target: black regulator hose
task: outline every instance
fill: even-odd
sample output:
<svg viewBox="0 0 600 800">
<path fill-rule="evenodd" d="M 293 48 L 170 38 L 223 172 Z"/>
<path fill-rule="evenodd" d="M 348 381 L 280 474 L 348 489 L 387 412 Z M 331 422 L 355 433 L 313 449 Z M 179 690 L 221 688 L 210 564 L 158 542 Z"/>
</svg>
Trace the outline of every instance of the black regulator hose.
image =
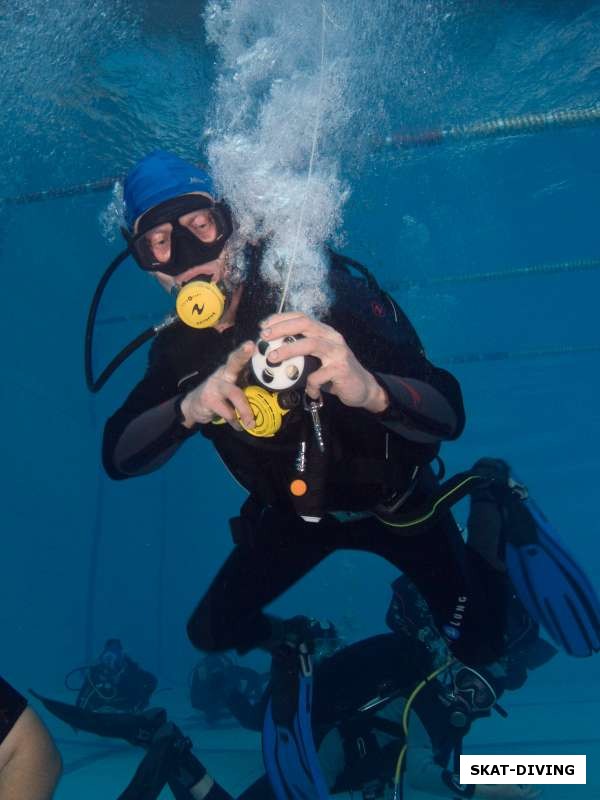
<svg viewBox="0 0 600 800">
<path fill-rule="evenodd" d="M 105 384 L 112 375 L 127 358 L 164 328 L 170 325 L 178 319 L 175 315 L 169 317 L 158 325 L 149 327 L 140 334 L 114 357 L 105 368 L 98 378 L 94 377 L 92 358 L 94 333 L 98 308 L 105 289 L 110 279 L 116 270 L 130 254 L 129 248 L 117 256 L 106 269 L 99 282 L 94 293 L 88 314 L 86 326 L 84 350 L 84 366 L 86 385 L 90 392 L 97 393 Z"/>
</svg>

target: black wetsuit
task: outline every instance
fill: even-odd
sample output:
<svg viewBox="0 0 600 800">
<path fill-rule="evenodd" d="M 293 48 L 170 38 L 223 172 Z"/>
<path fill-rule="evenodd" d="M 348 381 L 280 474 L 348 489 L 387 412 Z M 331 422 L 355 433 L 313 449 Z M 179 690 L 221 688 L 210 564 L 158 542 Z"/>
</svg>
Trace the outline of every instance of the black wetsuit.
<svg viewBox="0 0 600 800">
<path fill-rule="evenodd" d="M 336 397 L 326 394 L 321 416 L 327 439 L 326 460 L 317 499 L 324 518 L 317 524 L 303 520 L 289 490 L 301 438 L 311 440 L 308 415 L 299 408 L 286 415 L 281 432 L 271 440 L 259 439 L 225 425 L 198 425 L 189 430 L 181 424 L 178 405 L 185 394 L 205 380 L 243 340 L 257 338 L 258 323 L 276 308 L 276 300 L 258 277 L 260 251 L 253 251 L 246 283 L 234 327 L 222 333 L 176 325 L 160 334 L 153 345 L 146 375 L 106 425 L 103 451 L 105 468 L 112 478 L 122 479 L 150 472 L 167 461 L 184 441 L 200 431 L 211 440 L 228 468 L 251 495 L 234 526 L 236 546 L 188 623 L 188 634 L 199 649 L 214 651 L 237 648 L 241 653 L 271 638 L 272 622 L 261 610 L 336 549 L 351 549 L 377 553 L 410 575 L 429 604 L 440 631 L 459 619 L 451 645 L 459 658 L 468 663 L 492 661 L 501 649 L 501 577 L 465 546 L 451 514 L 442 515 L 436 525 L 413 536 L 402 536 L 372 516 L 343 523 L 327 512 L 368 510 L 391 495 L 407 490 L 417 465 L 421 472 L 402 511 L 410 511 L 428 499 L 437 486 L 428 464 L 436 455 L 441 441 L 459 437 L 465 422 L 460 387 L 452 375 L 428 362 L 412 325 L 394 302 L 368 281 L 350 274 L 343 257 L 333 254 L 330 273 L 331 309 L 324 321 L 340 332 L 362 365 L 386 388 L 391 406 L 381 415 L 345 406 Z"/>
<path fill-rule="evenodd" d="M 92 665 L 85 671 L 85 679 L 77 697 L 76 706 L 93 711 L 112 709 L 116 711 L 141 711 L 148 706 L 150 699 L 158 684 L 157 678 L 151 673 L 143 669 L 125 654 L 122 665 L 117 669 L 112 669 L 101 663 Z"/>
</svg>

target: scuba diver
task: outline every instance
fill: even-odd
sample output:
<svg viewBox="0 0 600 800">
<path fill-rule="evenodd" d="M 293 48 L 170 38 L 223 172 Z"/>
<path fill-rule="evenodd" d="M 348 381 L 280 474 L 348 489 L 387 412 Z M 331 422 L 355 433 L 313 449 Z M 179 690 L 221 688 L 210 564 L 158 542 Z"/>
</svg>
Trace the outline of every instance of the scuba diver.
<svg viewBox="0 0 600 800">
<path fill-rule="evenodd" d="M 83 683 L 79 689 L 76 704 L 80 708 L 95 712 L 116 711 L 126 711 L 130 712 L 141 711 L 147 707 L 158 682 L 155 676 L 143 669 L 126 654 L 119 639 L 109 639 L 105 644 L 104 649 L 95 663 L 85 667 L 79 667 L 69 673 L 65 680 L 66 687 L 70 690 L 69 679 L 74 673 L 83 673 Z"/>
<path fill-rule="evenodd" d="M 209 725 L 213 725 L 232 716 L 229 706 L 229 698 L 234 694 L 242 701 L 255 702 L 263 693 L 268 676 L 249 668 L 237 665 L 229 655 L 218 653 L 209 653 L 194 666 L 190 678 L 190 701 L 193 708 L 201 712 Z"/>
<path fill-rule="evenodd" d="M 395 798 L 401 798 L 403 786 L 449 798 L 478 796 L 508 800 L 534 800 L 539 794 L 533 787 L 459 785 L 455 762 L 463 740 L 476 720 L 489 716 L 494 709 L 505 715 L 497 701 L 504 690 L 502 670 L 497 664 L 480 672 L 448 658 L 439 666 L 437 649 L 429 647 L 436 634 L 431 617 L 424 623 L 431 629 L 426 637 L 415 638 L 410 624 L 392 634 L 381 634 L 342 648 L 316 662 L 312 673 L 310 652 L 328 652 L 331 638 L 323 651 L 320 642 L 323 627 L 305 617 L 303 630 L 312 632 L 313 639 L 306 637 L 305 650 L 283 646 L 273 654 L 270 685 L 258 703 L 239 706 L 242 726 L 261 731 L 266 773 L 241 793 L 238 800 L 287 800 L 329 797 L 329 793 L 359 791 L 366 800 L 387 796 L 393 788 Z M 164 709 L 152 709 L 140 714 L 94 714 L 36 695 L 49 711 L 76 728 L 104 736 L 121 738 L 147 750 L 134 776 L 119 800 L 153 800 L 167 784 L 177 800 L 226 800 L 231 797 L 193 753 L 191 740 L 167 718 Z M 305 666 L 298 672 L 298 651 Z"/>
<path fill-rule="evenodd" d="M 375 552 L 412 577 L 430 607 L 439 628 L 458 659 L 476 665 L 497 660 L 502 647 L 504 576 L 466 546 L 447 507 L 464 495 L 477 476 L 458 476 L 441 486 L 431 466 L 443 441 L 456 439 L 465 427 L 461 390 L 454 376 L 430 363 L 409 319 L 363 266 L 328 249 L 330 309 L 322 321 L 294 311 L 276 313 L 277 292 L 259 273 L 266 241 L 245 244 L 244 282 L 235 282 L 228 243 L 234 228 L 231 213 L 224 201 L 217 200 L 209 174 L 167 152 L 158 151 L 141 160 L 127 175 L 124 190 L 128 248 L 110 265 L 96 293 L 88 321 L 87 350 L 89 354 L 99 296 L 114 269 L 130 255 L 167 290 L 176 294 L 179 317 L 156 328 L 145 376 L 104 426 L 103 463 L 114 480 L 144 475 L 163 466 L 187 440 L 199 434 L 209 439 L 234 477 L 250 494 L 231 524 L 235 547 L 189 620 L 187 632 L 194 646 L 205 651 L 275 649 L 303 632 L 262 610 L 338 548 Z M 87 357 L 88 386 L 98 389 Z M 134 344 L 112 362 L 118 365 Z"/>
</svg>

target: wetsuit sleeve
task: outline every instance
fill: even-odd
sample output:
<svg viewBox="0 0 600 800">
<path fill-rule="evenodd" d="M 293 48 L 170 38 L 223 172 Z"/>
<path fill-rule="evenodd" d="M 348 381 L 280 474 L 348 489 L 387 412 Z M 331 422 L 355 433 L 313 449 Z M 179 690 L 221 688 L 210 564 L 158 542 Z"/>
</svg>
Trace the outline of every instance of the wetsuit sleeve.
<svg viewBox="0 0 600 800">
<path fill-rule="evenodd" d="M 405 780 L 411 788 L 424 792 L 430 792 L 438 796 L 451 798 L 462 797 L 472 797 L 475 791 L 475 785 L 462 785 L 458 782 L 458 778 L 448 770 L 442 767 L 435 762 L 433 744 L 425 728 L 417 714 L 413 713 L 411 716 L 408 733 Z"/>
<path fill-rule="evenodd" d="M 424 363 L 419 370 L 421 377 L 415 377 L 374 372 L 374 377 L 387 393 L 389 400 L 389 407 L 382 413 L 378 415 L 383 423 L 393 431 L 411 441 L 427 443 L 456 439 L 462 432 L 465 422 L 465 417 L 461 391 L 457 381 L 446 371 L 435 368 L 423 357 Z"/>
<path fill-rule="evenodd" d="M 144 378 L 133 390 L 122 407 L 107 421 L 104 432 L 102 457 L 105 470 L 110 477 L 117 480 L 149 473 L 157 469 L 170 459 L 185 440 L 194 434 L 202 426 L 195 426 L 188 430 L 182 423 L 179 404 L 184 395 L 178 391 L 177 382 L 169 370 L 151 355 L 150 363 Z"/>
<path fill-rule="evenodd" d="M 337 303 L 329 321 L 335 329 L 340 331 L 359 362 L 371 373 L 386 392 L 390 402 L 388 408 L 381 414 L 377 415 L 388 429 L 411 441 L 422 443 L 436 443 L 457 438 L 462 432 L 466 421 L 460 384 L 451 373 L 434 365 L 427 359 L 421 342 L 409 319 L 395 302 L 384 294 L 374 306 L 388 309 L 384 317 L 374 315 L 370 310 L 373 304 L 359 305 L 360 293 L 356 284 L 351 283 L 337 291 Z"/>
<path fill-rule="evenodd" d="M 23 696 L 0 676 L 0 743 L 2 743 L 13 727 L 27 706 L 27 702 Z"/>
</svg>

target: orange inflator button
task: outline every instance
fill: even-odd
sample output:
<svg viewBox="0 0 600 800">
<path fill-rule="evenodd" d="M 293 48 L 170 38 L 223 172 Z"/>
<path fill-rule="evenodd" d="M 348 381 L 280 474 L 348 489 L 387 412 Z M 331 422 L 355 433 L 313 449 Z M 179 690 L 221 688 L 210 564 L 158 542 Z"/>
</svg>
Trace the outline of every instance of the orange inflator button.
<svg viewBox="0 0 600 800">
<path fill-rule="evenodd" d="M 306 494 L 308 487 L 305 481 L 301 479 L 296 479 L 291 482 L 290 487 L 291 494 L 297 497 L 300 497 Z"/>
</svg>

